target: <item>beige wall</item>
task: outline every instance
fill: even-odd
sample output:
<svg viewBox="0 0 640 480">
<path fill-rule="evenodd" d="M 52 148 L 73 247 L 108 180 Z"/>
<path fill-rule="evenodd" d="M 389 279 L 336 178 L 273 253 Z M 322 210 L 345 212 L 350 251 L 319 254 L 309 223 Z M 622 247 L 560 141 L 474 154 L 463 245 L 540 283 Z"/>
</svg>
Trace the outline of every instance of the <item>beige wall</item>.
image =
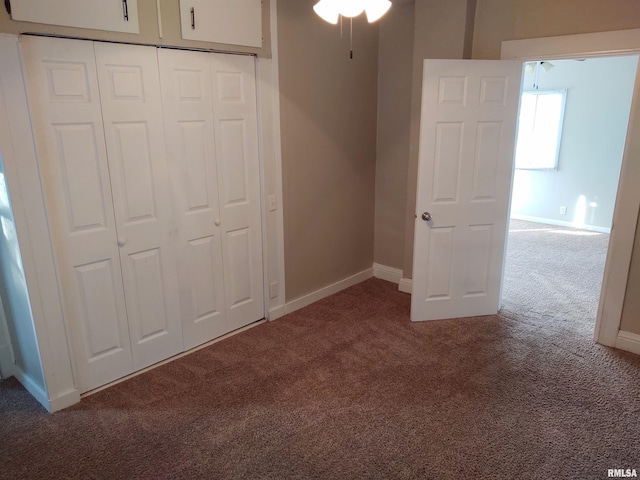
<svg viewBox="0 0 640 480">
<path fill-rule="evenodd" d="M 179 0 L 160 0 L 163 37 L 159 37 L 157 2 L 152 0 L 138 0 L 138 9 L 140 28 L 140 34 L 132 34 L 38 24 L 34 23 L 13 21 L 5 10 L 4 5 L 0 6 L 0 33 L 18 34 L 23 33 L 41 33 L 91 39 L 116 41 L 120 42 L 155 45 L 167 45 L 223 51 L 254 53 L 262 57 L 270 57 L 269 0 L 264 0 L 262 9 L 263 37 L 263 48 L 244 47 L 213 43 L 186 40 L 182 40 L 180 29 Z"/>
<path fill-rule="evenodd" d="M 500 59 L 501 41 L 507 40 L 522 39 L 628 29 L 640 27 L 640 1 L 636 0 L 477 0 L 477 7 L 473 48 L 473 58 L 482 59 Z"/>
<path fill-rule="evenodd" d="M 411 278 L 413 257 L 414 217 L 415 212 L 420 118 L 422 86 L 422 65 L 424 59 L 463 59 L 465 50 L 465 39 L 472 30 L 472 25 L 468 25 L 467 12 L 468 0 L 415 0 L 415 19 L 411 110 L 410 147 L 406 191 L 405 222 L 405 240 L 403 268 L 405 278 Z M 471 7 L 475 6 L 475 2 L 470 2 Z"/>
<path fill-rule="evenodd" d="M 403 269 L 403 263 L 407 173 L 409 153 L 414 31 L 414 2 L 396 3 L 386 16 L 380 21 L 378 61 L 378 113 L 375 203 L 375 237 L 374 262 L 399 269 Z"/>
<path fill-rule="evenodd" d="M 371 267 L 373 259 L 376 138 L 377 63 L 378 28 L 360 17 L 354 23 L 354 59 L 349 59 L 348 29 L 341 40 L 339 28 L 321 20 L 312 10 L 314 0 L 278 0 L 278 26 L 284 219 L 285 231 L 285 261 L 287 302 Z"/>
</svg>

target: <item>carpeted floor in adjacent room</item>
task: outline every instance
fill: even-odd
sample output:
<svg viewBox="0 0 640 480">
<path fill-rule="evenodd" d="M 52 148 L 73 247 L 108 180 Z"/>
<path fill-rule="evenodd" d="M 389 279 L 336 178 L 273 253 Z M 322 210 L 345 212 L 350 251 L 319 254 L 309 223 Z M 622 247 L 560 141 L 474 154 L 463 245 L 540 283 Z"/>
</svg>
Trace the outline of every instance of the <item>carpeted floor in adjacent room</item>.
<svg viewBox="0 0 640 480">
<path fill-rule="evenodd" d="M 49 416 L 13 378 L 0 382 L 0 478 L 7 479 L 402 479 L 605 479 L 609 468 L 640 468 L 640 357 L 593 344 L 593 312 L 556 306 L 563 292 L 552 271 L 545 280 L 523 265 L 519 275 L 542 285 L 551 284 L 557 298 L 540 299 L 540 291 L 519 292 L 529 298 L 528 311 L 519 311 L 513 294 L 500 315 L 413 324 L 409 322 L 410 297 L 386 281 L 371 279 L 271 323 L 267 323 L 89 397 L 76 406 Z"/>
</svg>

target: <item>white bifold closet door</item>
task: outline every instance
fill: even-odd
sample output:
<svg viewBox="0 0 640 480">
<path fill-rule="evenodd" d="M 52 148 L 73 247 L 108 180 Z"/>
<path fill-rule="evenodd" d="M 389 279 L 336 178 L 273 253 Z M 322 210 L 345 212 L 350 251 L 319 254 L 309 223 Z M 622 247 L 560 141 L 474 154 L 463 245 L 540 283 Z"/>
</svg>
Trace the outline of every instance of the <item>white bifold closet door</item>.
<svg viewBox="0 0 640 480">
<path fill-rule="evenodd" d="M 69 325 L 81 391 L 90 390 L 182 351 L 183 343 L 179 312 L 176 266 L 171 239 L 173 231 L 167 166 L 163 145 L 163 127 L 155 48 L 108 45 L 72 40 L 31 37 L 23 37 L 22 42 L 28 91 L 42 181 L 53 239 L 65 313 Z"/>
<path fill-rule="evenodd" d="M 256 91 L 254 62 L 253 57 L 160 49 L 158 53 L 164 114 L 167 152 L 171 164 L 177 228 L 178 232 L 182 314 L 185 348 L 191 348 L 264 317 L 261 214 Z"/>
</svg>

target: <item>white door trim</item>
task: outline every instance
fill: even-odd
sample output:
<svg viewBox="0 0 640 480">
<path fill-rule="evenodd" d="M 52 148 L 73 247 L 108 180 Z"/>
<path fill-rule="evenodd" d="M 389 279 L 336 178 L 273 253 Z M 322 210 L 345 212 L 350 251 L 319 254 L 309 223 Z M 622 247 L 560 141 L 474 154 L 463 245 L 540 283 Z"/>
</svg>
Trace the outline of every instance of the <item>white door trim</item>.
<svg viewBox="0 0 640 480">
<path fill-rule="evenodd" d="M 640 79 L 637 75 L 632 103 L 614 213 L 612 229 L 607 256 L 594 336 L 596 342 L 610 346 L 616 346 L 624 301 L 640 206 L 640 191 L 637 187 L 640 182 L 640 162 L 636 161 L 640 150 Z M 544 38 L 503 41 L 501 56 L 503 60 L 527 60 L 609 56 L 629 54 L 640 54 L 640 29 L 626 30 Z"/>
<path fill-rule="evenodd" d="M 259 133 L 261 146 L 263 229 L 264 248 L 263 260 L 264 264 L 265 316 L 268 320 L 274 320 L 284 315 L 286 300 L 284 254 L 284 230 L 282 180 L 282 157 L 279 82 L 279 67 L 277 21 L 277 0 L 271 0 L 270 5 L 271 58 L 257 58 L 256 79 L 258 94 Z M 277 294 L 272 299 L 270 294 L 271 286 L 276 283 Z M 269 197 L 275 198 L 275 211 L 269 207 Z"/>
<path fill-rule="evenodd" d="M 7 121 L 8 129 L 0 128 L 0 142 L 12 145 L 12 152 L 4 151 L 5 172 L 10 193 L 34 324 L 46 385 L 45 408 L 53 411 L 59 405 L 67 406 L 80 400 L 79 391 L 75 388 L 71 356 L 68 343 L 52 249 L 36 156 L 24 82 L 19 54 L 19 36 L 1 33 L 0 38 L 0 84 L 4 97 L 6 110 L 0 112 L 0 117 Z"/>
</svg>

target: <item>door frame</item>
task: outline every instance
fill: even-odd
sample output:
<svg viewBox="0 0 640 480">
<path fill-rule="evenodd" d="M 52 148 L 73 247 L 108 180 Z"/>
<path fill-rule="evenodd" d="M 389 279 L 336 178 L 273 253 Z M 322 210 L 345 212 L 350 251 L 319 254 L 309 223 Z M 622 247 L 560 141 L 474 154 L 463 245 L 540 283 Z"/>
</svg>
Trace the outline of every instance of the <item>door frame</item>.
<svg viewBox="0 0 640 480">
<path fill-rule="evenodd" d="M 637 187 L 640 183 L 640 162 L 637 156 L 640 149 L 640 66 L 637 71 L 616 199 L 611 232 L 594 334 L 595 341 L 604 345 L 621 347 L 618 338 L 638 220 L 638 212 L 640 208 L 640 191 Z M 640 29 L 625 30 L 543 38 L 502 41 L 501 59 L 526 61 L 544 59 L 588 58 L 640 54 Z"/>
</svg>

